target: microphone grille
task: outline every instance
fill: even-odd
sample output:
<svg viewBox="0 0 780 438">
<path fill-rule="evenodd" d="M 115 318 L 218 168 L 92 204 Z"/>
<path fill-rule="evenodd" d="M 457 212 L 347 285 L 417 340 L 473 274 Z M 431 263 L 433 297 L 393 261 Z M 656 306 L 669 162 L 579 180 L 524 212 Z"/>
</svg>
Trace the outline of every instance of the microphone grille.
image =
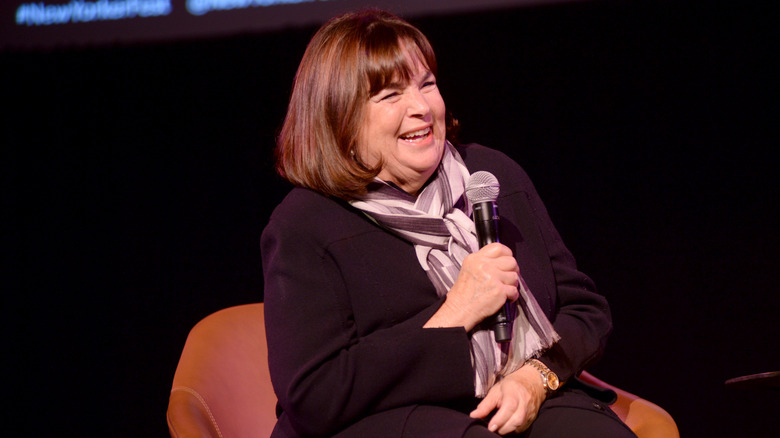
<svg viewBox="0 0 780 438">
<path fill-rule="evenodd" d="M 465 187 L 466 196 L 471 204 L 486 202 L 495 202 L 498 198 L 500 187 L 498 180 L 492 173 L 485 171 L 478 171 L 471 175 Z"/>
</svg>

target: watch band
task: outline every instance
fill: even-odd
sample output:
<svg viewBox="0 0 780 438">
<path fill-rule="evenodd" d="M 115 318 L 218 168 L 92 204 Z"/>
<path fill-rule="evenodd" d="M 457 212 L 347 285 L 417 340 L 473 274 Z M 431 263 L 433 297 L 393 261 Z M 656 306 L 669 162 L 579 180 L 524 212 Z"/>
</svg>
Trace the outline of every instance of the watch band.
<svg viewBox="0 0 780 438">
<path fill-rule="evenodd" d="M 525 362 L 538 370 L 542 378 L 542 382 L 547 393 L 549 394 L 557 390 L 560 386 L 560 381 L 556 373 L 549 369 L 544 363 L 537 359 L 530 359 Z"/>
</svg>

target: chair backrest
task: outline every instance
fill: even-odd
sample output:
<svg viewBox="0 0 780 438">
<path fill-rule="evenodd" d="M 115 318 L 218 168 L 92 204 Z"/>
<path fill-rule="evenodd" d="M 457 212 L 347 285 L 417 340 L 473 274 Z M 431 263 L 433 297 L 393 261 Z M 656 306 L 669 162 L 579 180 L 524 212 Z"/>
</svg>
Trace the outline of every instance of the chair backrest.
<svg viewBox="0 0 780 438">
<path fill-rule="evenodd" d="M 231 307 L 211 314 L 194 326 L 187 339 L 174 377 L 167 415 L 170 433 L 173 438 L 203 437 L 236 438 L 268 438 L 276 422 L 275 413 L 276 399 L 268 372 L 263 303 Z M 606 383 L 585 372 L 580 377 L 588 383 L 614 390 L 618 396 L 617 402 L 611 406 L 621 419 L 641 438 L 680 438 L 677 426 L 670 415 L 655 404 Z"/>
<path fill-rule="evenodd" d="M 275 414 L 276 399 L 271 383 L 268 369 L 263 304 L 259 303 L 231 307 L 211 314 L 194 326 L 187 339 L 173 381 L 167 415 L 170 434 L 174 438 L 205 437 L 218 437 L 265 438 L 269 437 L 276 421 Z"/>
</svg>

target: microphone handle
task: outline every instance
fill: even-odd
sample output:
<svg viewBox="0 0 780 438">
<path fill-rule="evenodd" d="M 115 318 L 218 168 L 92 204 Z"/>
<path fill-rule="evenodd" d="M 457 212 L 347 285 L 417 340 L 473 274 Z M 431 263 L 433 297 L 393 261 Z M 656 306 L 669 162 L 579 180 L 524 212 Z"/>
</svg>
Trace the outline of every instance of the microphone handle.
<svg viewBox="0 0 780 438">
<path fill-rule="evenodd" d="M 492 201 L 473 204 L 474 219 L 479 246 L 481 248 L 491 243 L 499 242 L 498 235 L 498 229 L 499 217 L 497 204 Z M 497 342 L 505 343 L 511 341 L 511 336 L 507 311 L 507 303 L 498 312 L 491 317 L 490 324 Z"/>
<path fill-rule="evenodd" d="M 491 323 L 496 342 L 502 343 L 511 342 L 511 336 L 508 317 L 507 314 L 507 308 L 508 304 L 504 304 L 498 312 L 492 316 L 492 320 Z"/>
</svg>

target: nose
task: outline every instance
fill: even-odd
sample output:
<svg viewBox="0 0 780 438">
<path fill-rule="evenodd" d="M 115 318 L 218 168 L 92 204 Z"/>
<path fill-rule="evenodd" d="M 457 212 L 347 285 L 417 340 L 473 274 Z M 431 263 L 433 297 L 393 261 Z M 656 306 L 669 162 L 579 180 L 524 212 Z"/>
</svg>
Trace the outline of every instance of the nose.
<svg viewBox="0 0 780 438">
<path fill-rule="evenodd" d="M 420 118 L 424 118 L 430 114 L 430 106 L 426 97 L 421 90 L 416 90 L 406 95 L 409 96 L 408 111 L 408 115 L 411 117 Z"/>
</svg>

